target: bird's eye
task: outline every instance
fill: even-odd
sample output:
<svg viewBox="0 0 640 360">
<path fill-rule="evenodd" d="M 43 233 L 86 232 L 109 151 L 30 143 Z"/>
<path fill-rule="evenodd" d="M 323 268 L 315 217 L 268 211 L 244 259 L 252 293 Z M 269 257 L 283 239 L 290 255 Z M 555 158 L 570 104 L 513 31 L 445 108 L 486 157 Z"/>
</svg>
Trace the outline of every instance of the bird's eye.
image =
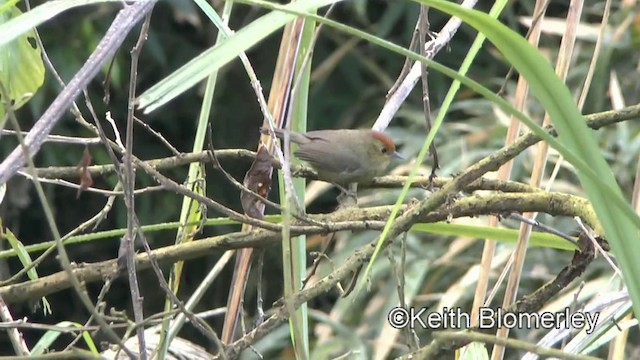
<svg viewBox="0 0 640 360">
<path fill-rule="evenodd" d="M 387 147 L 383 147 L 380 149 L 381 153 L 386 154 L 388 152 L 388 148 Z"/>
</svg>

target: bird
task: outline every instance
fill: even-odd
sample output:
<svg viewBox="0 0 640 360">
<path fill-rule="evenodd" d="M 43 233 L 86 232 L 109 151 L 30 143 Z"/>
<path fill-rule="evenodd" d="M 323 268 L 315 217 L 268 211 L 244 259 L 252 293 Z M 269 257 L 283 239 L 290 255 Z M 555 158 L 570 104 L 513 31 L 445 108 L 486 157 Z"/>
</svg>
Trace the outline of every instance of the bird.
<svg viewBox="0 0 640 360">
<path fill-rule="evenodd" d="M 289 133 L 290 141 L 298 144 L 298 148 L 294 151 L 294 155 L 299 159 L 308 163 L 318 174 L 318 179 L 345 187 L 353 183 L 369 183 L 374 178 L 384 174 L 392 158 L 404 159 L 396 150 L 396 145 L 390 137 L 378 131 L 365 129 L 345 129 L 317 130 L 301 133 L 280 129 L 274 129 L 275 135 L 283 140 L 285 133 Z M 261 128 L 262 133 L 269 133 L 268 128 Z"/>
</svg>

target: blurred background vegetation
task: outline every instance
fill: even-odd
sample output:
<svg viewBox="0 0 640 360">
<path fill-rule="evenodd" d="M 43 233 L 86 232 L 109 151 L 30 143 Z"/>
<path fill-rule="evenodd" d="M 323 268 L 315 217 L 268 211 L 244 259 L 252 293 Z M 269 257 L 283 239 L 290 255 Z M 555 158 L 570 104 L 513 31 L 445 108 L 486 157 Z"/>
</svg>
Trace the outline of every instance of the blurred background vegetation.
<svg viewBox="0 0 640 360">
<path fill-rule="evenodd" d="M 309 112 L 309 129 L 371 127 L 384 103 L 386 94 L 399 73 L 405 59 L 325 26 L 315 45 Z M 153 11 L 149 36 L 140 59 L 138 92 L 146 89 L 212 45 L 217 31 L 190 0 L 160 1 Z M 440 159 L 439 175 L 448 177 L 503 146 L 508 118 L 485 99 L 463 88 L 435 141 Z M 617 79 L 627 105 L 638 103 L 640 92 L 638 79 L 640 18 L 636 1 L 621 1 L 614 5 L 609 32 L 584 113 L 589 113 L 612 109 L 610 86 L 612 76 Z M 220 73 L 211 117 L 214 145 L 217 149 L 236 148 L 255 150 L 262 118 L 252 88 L 239 61 L 234 61 Z M 51 60 L 65 81 L 71 78 L 93 50 L 119 9 L 118 5 L 110 3 L 67 11 L 38 29 Z M 430 306 L 480 260 L 482 242 L 411 233 L 407 239 L 411 252 L 407 260 L 410 266 L 429 267 L 415 303 Z M 330 17 L 407 47 L 418 15 L 418 4 L 402 1 L 356 0 L 339 4 Z M 31 183 L 18 175 L 10 181 L 8 194 L 0 209 L 3 222 L 26 245 L 53 239 Z M 180 151 L 190 152 L 204 86 L 198 86 L 150 115 L 137 114 Z M 353 331 L 366 344 L 377 337 L 378 325 L 384 320 L 371 304 L 376 298 L 383 303 L 397 296 L 395 288 L 381 279 L 394 276 L 382 263 L 375 278 L 389 288 L 376 288 L 367 296 L 368 310 L 347 311 L 366 299 L 337 308 L 337 294 L 328 294 L 314 300 L 309 306 L 322 312 L 344 311 L 341 325 Z M 640 143 L 638 122 L 626 122 L 598 131 L 600 144 L 626 196 L 631 195 Z M 103 103 L 105 69 L 92 83 L 88 91 L 98 114 L 110 111 L 123 131 L 125 121 L 130 50 L 137 35 L 135 29 L 115 58 L 111 75 L 110 104 Z M 61 232 L 66 233 L 101 209 L 106 197 L 85 192 L 76 200 L 76 190 L 59 186 L 44 185 Z M 416 156 L 426 136 L 421 93 L 418 86 L 387 130 L 408 160 Z M 486 43 L 467 76 L 510 98 L 515 88 L 516 75 L 504 78 L 510 69 L 490 43 Z M 550 279 L 570 261 L 571 253 L 536 247 L 528 252 L 520 294 L 528 293 Z M 14 318 L 28 317 L 33 322 L 84 321 L 87 315 L 71 289 L 48 296 L 55 313 L 45 317 L 28 302 L 14 307 Z M 142 225 L 178 220 L 182 198 L 170 192 L 154 192 L 136 197 L 136 210 Z M 282 32 L 276 32 L 247 53 L 267 94 Z M 23 130 L 32 126 L 61 89 L 48 72 L 45 84 L 18 116 Z M 80 162 L 84 147 L 47 143 L 35 159 L 36 166 L 75 166 Z M 117 256 L 118 237 L 69 247 L 71 259 L 79 263 L 108 260 Z M 581 32 L 568 79 L 569 88 L 578 93 L 592 56 L 595 38 Z M 280 247 L 267 248 L 263 278 L 268 282 L 264 293 L 266 307 L 282 295 Z M 217 171 L 207 169 L 207 196 L 241 212 L 238 193 Z M 456 69 L 475 36 L 475 31 L 463 25 L 447 49 L 436 56 L 435 61 Z M 215 253 L 187 263 L 179 298 L 186 299 L 221 254 Z M 171 156 L 171 152 L 141 127 L 136 128 L 135 153 L 141 160 Z M 151 272 L 141 273 L 141 282 L 146 315 L 163 311 L 163 293 Z M 376 232 L 338 234 L 332 260 L 338 263 L 359 246 L 374 239 Z M 520 17 L 532 15 L 531 1 L 513 1 L 499 20 L 523 35 L 528 32 Z M 224 307 L 232 270 L 229 266 L 200 306 L 202 310 Z M 266 358 L 288 356 L 288 334 L 285 326 L 280 334 L 259 346 Z M 119 279 L 105 299 L 111 308 L 131 310 L 127 281 Z M 436 72 L 428 73 L 434 115 L 452 81 Z M 120 199 L 98 229 L 126 228 L 126 208 Z M 238 5 L 229 26 L 237 30 L 261 15 L 264 10 Z M 580 194 L 579 183 L 571 169 L 563 168 L 551 189 Z M 530 151 L 516 158 L 512 179 L 527 182 L 534 158 Z M 543 32 L 540 48 L 554 63 L 561 38 L 549 29 Z M 397 190 L 361 191 L 364 204 L 393 203 Z M 601 17 L 603 1 L 586 1 L 583 23 L 596 29 Z M 90 135 L 67 114 L 54 130 L 54 134 L 78 136 Z M 331 190 L 310 203 L 309 212 L 331 212 L 335 207 L 336 190 Z M 148 238 L 154 248 L 174 243 L 175 231 L 149 233 Z M 594 262 L 582 279 L 591 281 L 611 272 L 601 258 Z M 576 229 L 573 220 L 541 216 L 540 220 L 568 233 Z M 568 7 L 565 1 L 550 1 L 547 17 L 565 18 Z M 251 163 L 222 162 L 227 171 L 241 180 Z M 255 309 L 255 275 L 247 287 L 245 307 L 251 317 Z M 38 269 L 41 276 L 61 270 L 56 259 L 51 257 Z M 90 147 L 94 164 L 109 163 L 104 147 Z M 431 30 L 437 32 L 449 17 L 431 10 Z M 3 136 L 0 148 L 3 158 L 18 144 L 12 137 Z M 239 226 L 204 228 L 202 237 L 238 230 Z M 112 188 L 116 183 L 116 176 L 94 178 L 96 188 Z M 207 344 L 198 332 L 188 327 L 180 335 L 201 344 Z M 544 111 L 533 99 L 527 110 L 533 119 L 541 119 Z M 459 304 L 468 308 L 473 296 L 473 286 L 459 295 Z M 181 183 L 186 176 L 187 167 L 163 172 Z M 464 247 L 448 261 L 438 261 L 454 243 Z M 12 354 L 8 339 L 0 332 L 0 354 Z M 22 268 L 16 258 L 2 264 L 10 274 Z M 153 180 L 139 172 L 137 187 L 153 185 Z M 41 332 L 26 330 L 26 341 L 31 344 L 41 336 Z M 532 341 L 541 335 L 531 330 L 517 337 Z M 640 343 L 637 327 L 633 327 L 629 344 Z M 86 284 L 91 295 L 95 296 L 102 284 Z M 318 250 L 321 240 L 310 236 L 309 247 Z M 214 329 L 221 329 L 221 317 L 209 320 Z M 478 10 L 489 11 L 488 2 L 480 2 Z M 89 119 L 83 99 L 76 102 Z M 640 346 L 636 345 L 629 354 L 639 356 Z M 395 171 L 402 174 L 406 166 L 400 163 Z M 427 162 L 422 173 L 428 174 L 431 166 Z M 559 158 L 552 150 L 550 164 Z M 222 1 L 214 1 L 214 8 L 222 8 Z M 517 228 L 518 224 L 507 221 L 506 225 Z M 507 352 L 516 359 L 517 351 Z M 278 199 L 275 188 L 271 198 Z"/>
</svg>

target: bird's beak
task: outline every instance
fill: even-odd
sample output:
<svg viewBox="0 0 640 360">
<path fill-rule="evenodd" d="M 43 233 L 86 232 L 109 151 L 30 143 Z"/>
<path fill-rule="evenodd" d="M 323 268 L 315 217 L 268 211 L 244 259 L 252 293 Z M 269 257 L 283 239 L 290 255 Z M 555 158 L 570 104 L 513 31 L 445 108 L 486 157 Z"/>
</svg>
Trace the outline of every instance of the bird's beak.
<svg viewBox="0 0 640 360">
<path fill-rule="evenodd" d="M 400 153 L 396 152 L 395 151 L 392 155 L 393 158 L 402 159 L 400 160 L 405 160 L 405 156 L 404 158 Z"/>
</svg>

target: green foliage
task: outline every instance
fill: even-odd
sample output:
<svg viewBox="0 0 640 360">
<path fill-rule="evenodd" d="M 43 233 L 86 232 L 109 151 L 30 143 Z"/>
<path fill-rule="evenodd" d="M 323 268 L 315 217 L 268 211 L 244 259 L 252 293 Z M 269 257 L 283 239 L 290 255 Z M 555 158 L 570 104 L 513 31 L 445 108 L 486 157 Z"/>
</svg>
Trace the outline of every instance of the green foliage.
<svg viewBox="0 0 640 360">
<path fill-rule="evenodd" d="M 4 118 L 6 111 L 6 103 L 12 104 L 13 109 L 18 109 L 24 105 L 37 91 L 43 83 L 44 79 L 44 66 L 41 55 L 41 50 L 36 40 L 34 30 L 30 30 L 13 39 L 13 41 L 0 44 L 0 87 L 0 119 Z M 13 18 L 19 17 L 22 13 L 17 7 L 12 7 L 6 12 L 0 14 L 0 27 L 8 22 Z"/>
<path fill-rule="evenodd" d="M 37 271 L 27 250 L 21 241 L 16 238 L 12 231 L 7 228 L 5 229 L 0 221 L 0 241 L 6 240 L 9 244 L 13 251 L 17 256 L 24 268 L 31 268 L 26 272 L 29 280 L 35 280 L 39 278 Z M 43 311 L 45 315 L 52 314 L 51 307 L 46 297 L 42 297 L 41 302 L 42 300 Z"/>
<path fill-rule="evenodd" d="M 31 354 L 33 356 L 44 355 L 50 348 L 50 347 L 58 337 L 64 333 L 54 330 L 49 330 L 41 337 L 32 349 Z M 99 352 L 94 341 L 91 336 L 89 331 L 84 330 L 79 332 L 81 332 L 81 336 L 84 342 L 90 351 L 94 354 L 98 354 Z M 57 323 L 56 326 L 68 328 L 81 328 L 84 326 L 79 323 L 67 321 L 62 321 L 64 322 Z"/>
</svg>

